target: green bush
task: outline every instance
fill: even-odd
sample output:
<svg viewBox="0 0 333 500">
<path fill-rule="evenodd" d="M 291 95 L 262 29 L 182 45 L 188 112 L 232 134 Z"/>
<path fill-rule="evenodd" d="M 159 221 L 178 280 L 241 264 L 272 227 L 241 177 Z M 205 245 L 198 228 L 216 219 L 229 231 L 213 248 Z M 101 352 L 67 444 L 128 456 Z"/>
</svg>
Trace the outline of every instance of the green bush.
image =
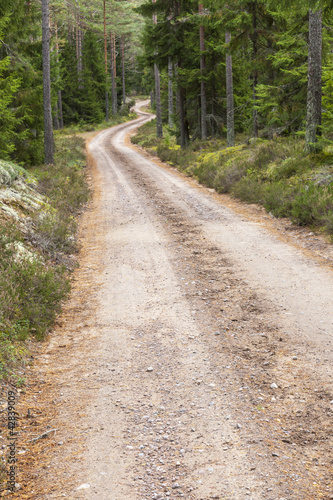
<svg viewBox="0 0 333 500">
<path fill-rule="evenodd" d="M 231 164 L 224 166 L 218 170 L 216 174 L 213 182 L 213 186 L 217 192 L 222 193 L 226 193 L 230 192 L 233 186 L 246 174 L 247 168 L 247 162 L 234 160 L 236 161 Z"/>
<path fill-rule="evenodd" d="M 311 225 L 315 222 L 316 218 L 316 212 L 318 208 L 319 202 L 319 189 L 313 184 L 309 184 L 311 185 L 306 185 L 299 188 L 294 200 L 290 215 L 292 220 L 299 225 L 303 226 L 306 225 Z"/>
<path fill-rule="evenodd" d="M 245 202 L 250 203 L 262 203 L 262 199 L 263 199 L 262 195 L 263 187 L 262 183 L 250 177 L 244 177 L 235 184 L 231 190 L 231 193 L 236 197 Z"/>
<path fill-rule="evenodd" d="M 312 168 L 312 164 L 309 157 L 296 156 L 287 158 L 279 163 L 273 162 L 268 165 L 267 172 L 267 177 L 272 180 L 288 179 L 293 176 L 297 174 L 302 174 Z"/>
<path fill-rule="evenodd" d="M 56 266 L 35 251 L 25 248 L 23 238 L 10 226 L 5 225 L 1 229 L 0 238 L 0 328 L 3 333 L 8 335 L 13 340 L 25 340 L 29 331 L 33 332 L 37 338 L 42 338 L 47 328 L 51 325 L 60 309 L 61 302 L 70 289 L 66 274 L 66 269 L 62 266 Z"/>
<path fill-rule="evenodd" d="M 280 217 L 286 217 L 290 215 L 293 204 L 294 196 L 294 189 L 282 182 L 277 182 L 273 183 L 265 184 L 262 187 L 262 202 L 266 210 L 271 213 L 275 216 Z"/>
<path fill-rule="evenodd" d="M 47 197 L 52 208 L 50 210 L 35 214 L 33 232 L 31 238 L 39 247 L 53 255 L 57 252 L 71 254 L 77 250 L 77 245 L 75 240 L 76 224 L 75 216 L 82 205 L 88 201 L 89 192 L 84 173 L 84 140 L 76 136 L 69 138 L 58 138 L 58 151 L 55 156 L 55 164 L 42 167 L 38 171 L 38 190 Z"/>
</svg>

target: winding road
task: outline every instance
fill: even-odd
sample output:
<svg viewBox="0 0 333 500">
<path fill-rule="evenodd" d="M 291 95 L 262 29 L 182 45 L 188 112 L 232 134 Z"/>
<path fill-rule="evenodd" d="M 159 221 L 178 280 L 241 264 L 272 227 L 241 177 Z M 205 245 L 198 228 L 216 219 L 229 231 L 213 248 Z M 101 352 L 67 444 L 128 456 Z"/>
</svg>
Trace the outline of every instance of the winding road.
<svg viewBox="0 0 333 500">
<path fill-rule="evenodd" d="M 81 261 L 71 299 L 38 365 L 39 375 L 47 380 L 44 401 L 56 407 L 51 426 L 58 429 L 53 446 L 43 449 L 41 464 L 53 463 L 41 473 L 34 498 L 79 498 L 92 500 L 201 499 L 267 500 L 332 498 L 333 428 L 333 276 L 331 267 L 321 265 L 315 257 L 287 241 L 287 237 L 270 227 L 270 217 L 259 211 L 250 217 L 251 209 L 207 189 L 131 145 L 127 136 L 152 117 L 138 110 L 138 120 L 100 132 L 88 143 L 94 199 L 81 224 Z"/>
</svg>

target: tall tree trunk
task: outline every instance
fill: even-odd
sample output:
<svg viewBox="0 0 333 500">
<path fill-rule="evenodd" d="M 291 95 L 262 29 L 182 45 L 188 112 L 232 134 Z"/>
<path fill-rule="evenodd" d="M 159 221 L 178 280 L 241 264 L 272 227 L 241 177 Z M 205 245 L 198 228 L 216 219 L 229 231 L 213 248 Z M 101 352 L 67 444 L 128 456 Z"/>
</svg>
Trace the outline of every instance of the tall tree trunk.
<svg viewBox="0 0 333 500">
<path fill-rule="evenodd" d="M 206 84 L 204 79 L 206 66 L 205 61 L 205 43 L 204 26 L 200 25 L 199 29 L 200 49 L 200 63 L 201 85 L 201 136 L 202 140 L 207 140 L 207 105 L 206 88 Z M 203 13 L 203 4 L 199 4 L 199 13 L 202 17 Z"/>
<path fill-rule="evenodd" d="M 227 147 L 233 147 L 235 143 L 234 122 L 234 109 L 233 86 L 232 57 L 228 48 L 227 47 L 226 60 L 226 85 L 227 107 Z M 230 44 L 231 39 L 231 35 L 229 32 L 225 32 L 225 38 L 226 44 Z"/>
<path fill-rule="evenodd" d="M 188 124 L 186 114 L 186 93 L 182 83 L 178 81 L 176 100 L 179 115 L 180 137 L 180 145 L 183 149 L 187 145 L 189 141 L 189 137 Z M 182 62 L 180 59 L 175 66 L 175 73 L 178 77 L 178 68 L 182 68 Z"/>
<path fill-rule="evenodd" d="M 258 47 L 257 44 L 257 1 L 253 1 L 253 12 L 252 16 L 253 32 L 253 41 L 252 39 L 253 47 L 253 54 L 252 54 L 254 70 L 253 71 L 253 136 L 258 138 L 258 110 L 256 109 L 257 99 L 257 94 L 258 74 L 256 66 L 257 62 L 256 60 L 257 58 Z"/>
<path fill-rule="evenodd" d="M 116 37 L 114 33 L 111 33 L 110 37 L 111 57 L 111 75 L 112 97 L 112 113 L 114 117 L 117 113 L 117 92 L 116 71 Z"/>
<path fill-rule="evenodd" d="M 157 131 L 157 135 L 158 139 L 163 137 L 162 118 L 161 95 L 160 86 L 160 75 L 158 66 L 156 62 L 154 64 L 155 87 L 156 109 L 156 119 Z M 157 25 L 157 15 L 155 12 L 153 15 L 153 23 Z M 156 0 L 152 0 L 154 4 L 155 2 L 156 4 Z M 156 56 L 156 51 L 155 54 Z"/>
<path fill-rule="evenodd" d="M 169 57 L 168 64 L 168 122 L 169 128 L 173 128 L 174 127 L 173 116 L 174 112 L 173 93 L 173 64 L 171 58 L 172 57 Z"/>
<path fill-rule="evenodd" d="M 308 60 L 308 76 L 307 99 L 306 133 L 305 136 L 305 150 L 308 152 L 316 152 L 319 148 L 317 143 L 320 132 L 321 121 L 322 81 L 322 14 L 321 10 L 315 11 L 310 10 L 309 15 L 309 37 Z"/>
<path fill-rule="evenodd" d="M 42 0 L 42 50 L 43 72 L 43 100 L 44 122 L 44 160 L 46 164 L 53 164 L 54 160 L 54 143 L 52 117 L 51 100 L 51 88 L 50 65 L 50 38 L 49 15 L 49 0 Z"/>
<path fill-rule="evenodd" d="M 62 99 L 62 95 L 61 90 L 58 90 L 58 104 L 59 122 L 59 127 L 62 129 L 64 127 L 63 118 Z"/>
<path fill-rule="evenodd" d="M 181 148 L 182 148 L 186 147 L 187 143 L 187 138 L 185 120 L 185 93 L 184 89 L 180 86 L 179 93 L 179 109 L 180 131 L 180 144 Z"/>
<path fill-rule="evenodd" d="M 58 92 L 56 107 L 56 111 L 55 118 L 56 116 L 55 127 L 57 129 L 62 129 L 63 127 L 63 119 L 62 100 L 61 89 L 59 89 Z M 59 66 L 59 52 L 58 33 L 58 29 L 57 22 L 55 22 L 55 48 L 56 52 L 57 72 L 57 79 L 60 79 Z"/>
<path fill-rule="evenodd" d="M 125 37 L 123 34 L 121 37 L 121 48 L 122 68 L 122 96 L 123 104 L 126 104 L 126 96 L 125 77 Z"/>
<path fill-rule="evenodd" d="M 106 0 L 103 0 L 103 11 L 104 31 L 104 54 L 105 74 L 105 117 L 107 122 L 109 119 L 109 105 L 108 92 L 107 79 L 108 81 L 107 74 L 108 74 L 107 69 L 107 43 L 106 22 Z"/>
<path fill-rule="evenodd" d="M 77 7 L 75 13 L 76 38 L 76 45 L 77 67 L 77 71 L 78 85 L 79 89 L 83 89 L 82 82 L 82 35 L 80 19 L 80 15 L 78 7 Z M 77 1 L 76 0 L 76 4 L 77 6 Z"/>
</svg>

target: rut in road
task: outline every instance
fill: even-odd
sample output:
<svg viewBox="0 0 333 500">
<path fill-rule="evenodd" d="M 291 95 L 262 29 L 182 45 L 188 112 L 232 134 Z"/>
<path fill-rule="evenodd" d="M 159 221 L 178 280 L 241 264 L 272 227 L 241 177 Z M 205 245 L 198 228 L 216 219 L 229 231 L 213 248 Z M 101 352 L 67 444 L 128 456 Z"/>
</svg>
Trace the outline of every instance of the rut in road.
<svg viewBox="0 0 333 500">
<path fill-rule="evenodd" d="M 71 432 L 80 437 L 82 445 L 75 461 L 72 441 L 67 454 L 67 491 L 58 479 L 65 468 L 60 462 L 67 448 L 53 450 L 53 460 L 60 468 L 52 473 L 53 491 L 38 498 L 57 498 L 65 490 L 68 498 L 117 500 L 156 499 L 301 499 L 332 498 L 332 372 L 331 355 L 332 279 L 330 274 L 278 240 L 254 223 L 249 223 L 219 203 L 213 194 L 166 167 L 148 159 L 126 144 L 126 134 L 148 117 L 100 133 L 90 142 L 89 149 L 95 163 L 95 203 L 84 224 L 85 257 L 78 272 L 78 281 L 88 274 L 90 279 L 69 306 L 75 313 L 66 328 L 80 331 L 81 347 L 77 345 L 64 352 L 59 376 L 63 386 L 55 401 L 64 409 L 58 420 L 67 419 Z M 85 306 L 74 311 L 80 292 L 85 296 Z M 58 361 L 47 358 L 44 363 L 55 372 Z"/>
</svg>

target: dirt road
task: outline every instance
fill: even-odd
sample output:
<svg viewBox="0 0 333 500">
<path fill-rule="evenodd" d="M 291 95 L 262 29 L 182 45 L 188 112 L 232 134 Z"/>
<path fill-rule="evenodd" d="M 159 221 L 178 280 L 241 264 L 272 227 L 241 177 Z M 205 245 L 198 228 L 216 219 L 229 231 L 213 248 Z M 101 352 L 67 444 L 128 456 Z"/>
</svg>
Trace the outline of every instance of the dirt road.
<svg viewBox="0 0 333 500">
<path fill-rule="evenodd" d="M 145 116 L 130 124 L 124 124 L 100 133 L 89 143 L 94 200 L 81 225 L 82 253 L 72 297 L 51 339 L 35 369 L 36 389 L 28 395 L 32 418 L 39 424 L 37 435 L 46 429 L 56 429 L 53 434 L 35 444 L 40 468 L 37 479 L 33 446 L 25 451 L 31 459 L 30 471 L 18 497 L 39 499 L 72 498 L 104 500 L 184 499 L 333 499 L 332 471 L 333 361 L 333 283 L 331 250 L 325 246 L 325 255 L 311 252 L 319 246 L 316 236 L 306 234 L 306 252 L 292 243 L 286 222 L 275 221 L 258 209 L 246 208 L 226 197 L 221 197 L 133 148 L 125 135 L 150 117 Z M 326 256 L 325 267 L 319 260 Z"/>
</svg>

